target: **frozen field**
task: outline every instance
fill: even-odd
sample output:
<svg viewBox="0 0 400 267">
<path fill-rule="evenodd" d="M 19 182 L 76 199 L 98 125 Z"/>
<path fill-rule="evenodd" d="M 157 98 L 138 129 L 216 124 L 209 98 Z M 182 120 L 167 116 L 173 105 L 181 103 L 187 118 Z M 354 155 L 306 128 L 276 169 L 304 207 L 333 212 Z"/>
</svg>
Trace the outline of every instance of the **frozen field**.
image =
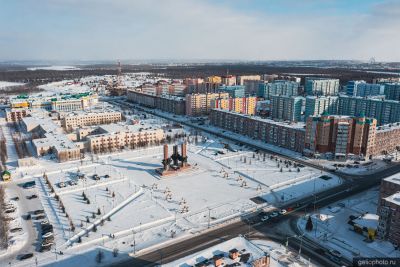
<svg viewBox="0 0 400 267">
<path fill-rule="evenodd" d="M 91 250 L 96 245 L 112 251 L 115 247 L 126 252 L 139 252 L 152 246 L 172 241 L 176 238 L 186 238 L 201 231 L 238 218 L 245 213 L 269 206 L 279 206 L 298 198 L 341 183 L 338 178 L 321 179 L 321 172 L 303 166 L 299 166 L 269 155 L 259 154 L 245 147 L 240 147 L 232 144 L 227 148 L 226 144 L 217 139 L 197 138 L 190 136 L 188 147 L 188 162 L 193 168 L 172 176 L 160 177 L 155 170 L 161 167 L 163 146 L 103 155 L 88 156 L 82 161 L 57 163 L 45 157 L 39 160 L 35 167 L 19 168 L 16 179 L 35 178 L 40 198 L 49 220 L 55 227 L 57 250 L 62 250 L 69 255 Z M 45 253 L 40 255 L 40 262 L 46 261 Z M 42 177 L 46 173 L 49 183 Z M 252 201 L 257 197 L 265 201 Z M 94 175 L 98 175 L 98 180 L 94 179 Z"/>
</svg>

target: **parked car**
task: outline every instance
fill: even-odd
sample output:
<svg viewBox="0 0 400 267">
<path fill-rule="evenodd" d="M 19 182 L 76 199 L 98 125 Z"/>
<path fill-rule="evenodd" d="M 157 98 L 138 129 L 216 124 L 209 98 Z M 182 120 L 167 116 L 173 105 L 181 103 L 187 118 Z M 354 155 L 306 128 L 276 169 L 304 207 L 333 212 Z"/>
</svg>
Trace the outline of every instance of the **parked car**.
<svg viewBox="0 0 400 267">
<path fill-rule="evenodd" d="M 32 195 L 25 197 L 30 200 L 33 199 L 37 198 L 38 196 L 36 194 L 32 194 Z"/>
<path fill-rule="evenodd" d="M 342 255 L 339 251 L 331 249 L 330 251 L 329 249 L 329 253 L 334 256 L 340 258 L 342 257 Z"/>
<path fill-rule="evenodd" d="M 33 253 L 25 253 L 27 254 L 22 254 L 17 257 L 17 259 L 22 260 L 28 259 L 32 257 L 33 257 Z"/>
<path fill-rule="evenodd" d="M 22 185 L 23 188 L 26 189 L 33 188 L 35 185 L 35 181 L 29 181 L 31 182 L 27 182 Z"/>
<path fill-rule="evenodd" d="M 100 179 L 99 175 L 95 174 L 91 177 L 95 180 L 100 180 Z"/>
<path fill-rule="evenodd" d="M 66 185 L 64 182 L 59 182 L 58 185 L 59 188 L 63 188 L 67 186 Z"/>
<path fill-rule="evenodd" d="M 106 174 L 105 176 L 104 174 L 104 178 L 110 178 L 110 175 Z"/>
<path fill-rule="evenodd" d="M 12 207 L 14 208 L 9 208 L 5 209 L 5 211 L 3 212 L 7 213 L 11 213 L 15 212 L 16 208 Z"/>
<path fill-rule="evenodd" d="M 21 227 L 18 227 L 10 229 L 11 234 L 12 233 L 21 232 L 23 229 Z"/>
<path fill-rule="evenodd" d="M 17 201 L 19 200 L 19 197 L 17 196 L 15 197 L 13 197 L 12 200 Z"/>
<path fill-rule="evenodd" d="M 74 180 L 70 180 L 69 183 L 71 186 L 76 185 L 77 185 L 77 182 Z"/>
<path fill-rule="evenodd" d="M 276 217 L 280 214 L 276 211 L 275 211 L 271 213 L 270 216 L 272 218 Z"/>
<path fill-rule="evenodd" d="M 41 209 L 39 210 L 39 209 L 32 212 L 34 215 L 43 214 L 44 214 L 44 210 Z"/>
<path fill-rule="evenodd" d="M 26 216 L 25 214 L 25 220 L 31 220 L 31 214 L 27 214 Z"/>
<path fill-rule="evenodd" d="M 49 232 L 47 233 L 43 235 L 42 234 L 42 239 L 47 239 L 54 238 L 54 236 L 52 232 Z"/>
<path fill-rule="evenodd" d="M 46 218 L 47 217 L 43 214 L 37 216 L 33 219 L 37 220 L 41 220 Z"/>
<path fill-rule="evenodd" d="M 283 209 L 278 212 L 282 215 L 283 215 L 287 213 L 287 210 Z"/>
<path fill-rule="evenodd" d="M 40 252 L 49 251 L 54 243 L 52 242 L 48 243 L 43 244 L 42 242 L 40 249 Z"/>
<path fill-rule="evenodd" d="M 267 215 L 261 218 L 262 223 L 263 222 L 267 221 L 269 218 L 269 216 Z"/>
</svg>

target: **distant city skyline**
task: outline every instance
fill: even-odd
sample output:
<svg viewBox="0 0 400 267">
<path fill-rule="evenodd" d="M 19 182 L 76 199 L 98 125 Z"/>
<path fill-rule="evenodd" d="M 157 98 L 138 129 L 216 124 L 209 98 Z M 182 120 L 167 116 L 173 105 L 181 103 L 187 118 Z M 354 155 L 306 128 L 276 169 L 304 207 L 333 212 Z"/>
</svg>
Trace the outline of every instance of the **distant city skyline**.
<svg viewBox="0 0 400 267">
<path fill-rule="evenodd" d="M 61 61 L 76 60 L 166 60 L 171 59 L 180 60 L 318 60 L 336 59 L 341 60 L 368 60 L 373 57 L 378 61 L 400 61 L 400 37 L 397 32 L 400 25 L 400 1 L 388 0 L 283 0 L 279 1 L 267 0 L 148 0 L 144 1 L 134 0 L 60 0 L 56 1 L 44 0 L 20 0 L 10 1 L 2 0 L 0 12 L 0 60 L 57 60 Z"/>
</svg>

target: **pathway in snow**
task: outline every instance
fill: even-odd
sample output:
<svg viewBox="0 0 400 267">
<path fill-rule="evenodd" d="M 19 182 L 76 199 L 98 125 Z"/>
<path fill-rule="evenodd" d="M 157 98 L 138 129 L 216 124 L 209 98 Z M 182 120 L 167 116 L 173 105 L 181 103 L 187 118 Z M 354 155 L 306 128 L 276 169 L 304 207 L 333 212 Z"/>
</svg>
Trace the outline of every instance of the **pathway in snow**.
<svg viewBox="0 0 400 267">
<path fill-rule="evenodd" d="M 5 124 L 1 125 L 1 127 L 4 134 L 4 136 L 6 140 L 6 146 L 8 158 L 6 162 L 6 165 L 8 169 L 14 169 L 17 167 L 18 155 L 16 151 L 14 143 L 12 139 L 12 135 L 10 130 L 8 126 Z"/>
</svg>

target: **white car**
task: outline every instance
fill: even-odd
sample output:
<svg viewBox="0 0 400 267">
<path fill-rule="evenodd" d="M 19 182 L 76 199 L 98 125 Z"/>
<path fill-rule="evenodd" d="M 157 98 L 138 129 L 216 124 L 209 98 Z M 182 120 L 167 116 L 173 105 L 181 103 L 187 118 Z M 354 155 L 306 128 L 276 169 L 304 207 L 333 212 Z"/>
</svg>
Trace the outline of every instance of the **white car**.
<svg viewBox="0 0 400 267">
<path fill-rule="evenodd" d="M 77 182 L 74 180 L 70 180 L 69 183 L 71 186 L 76 185 L 77 185 Z"/>
<path fill-rule="evenodd" d="M 283 209 L 282 210 L 281 209 L 279 213 L 282 215 L 286 214 L 287 212 L 287 210 Z"/>
</svg>

